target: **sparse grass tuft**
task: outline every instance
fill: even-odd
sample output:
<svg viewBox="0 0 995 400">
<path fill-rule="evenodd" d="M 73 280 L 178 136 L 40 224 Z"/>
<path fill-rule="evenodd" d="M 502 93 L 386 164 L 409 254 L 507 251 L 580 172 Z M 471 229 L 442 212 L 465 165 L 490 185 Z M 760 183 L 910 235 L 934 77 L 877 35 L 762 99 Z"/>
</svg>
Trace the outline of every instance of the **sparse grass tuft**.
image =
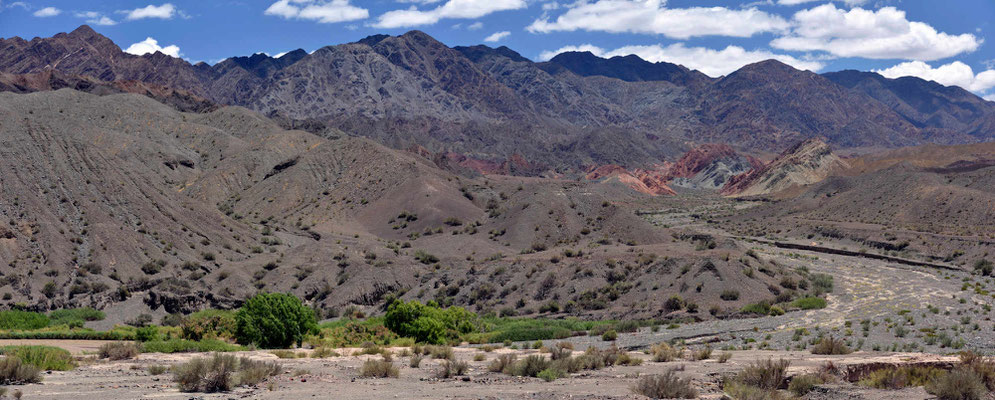
<svg viewBox="0 0 995 400">
<path fill-rule="evenodd" d="M 129 342 L 113 342 L 111 343 L 106 343 L 99 348 L 99 357 L 103 359 L 118 360 L 131 359 L 136 357 L 141 353 L 139 345 Z"/>
<path fill-rule="evenodd" d="M 693 399 L 698 397 L 698 393 L 691 385 L 689 378 L 679 378 L 672 368 L 659 375 L 642 376 L 637 383 L 630 389 L 635 393 L 654 399 Z"/>
<path fill-rule="evenodd" d="M 360 372 L 360 377 L 367 378 L 397 378 L 399 375 L 399 370 L 392 362 L 381 360 L 368 360 L 363 365 Z"/>
<path fill-rule="evenodd" d="M 811 350 L 811 354 L 826 355 L 843 355 L 852 353 L 852 349 L 848 347 L 843 339 L 838 339 L 831 336 L 824 336 Z"/>
</svg>

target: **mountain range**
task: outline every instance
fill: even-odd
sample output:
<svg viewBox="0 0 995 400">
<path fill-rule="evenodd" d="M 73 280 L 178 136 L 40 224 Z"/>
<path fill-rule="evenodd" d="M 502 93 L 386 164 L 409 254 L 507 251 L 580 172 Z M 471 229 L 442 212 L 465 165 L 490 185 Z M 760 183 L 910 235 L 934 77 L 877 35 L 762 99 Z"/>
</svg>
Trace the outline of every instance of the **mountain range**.
<svg viewBox="0 0 995 400">
<path fill-rule="evenodd" d="M 634 56 L 601 58 L 589 53 L 563 53 L 546 62 L 534 62 L 505 47 L 448 47 L 420 30 L 397 36 L 375 35 L 355 42 L 320 48 L 311 53 L 299 49 L 274 58 L 263 54 L 230 58 L 213 65 L 189 62 L 159 53 L 137 56 L 125 53 L 118 46 L 86 25 L 71 32 L 28 41 L 17 37 L 0 40 L 0 88 L 13 91 L 45 90 L 37 81 L 53 78 L 82 85 L 183 99 L 173 101 L 186 110 L 212 109 L 203 103 L 243 106 L 268 116 L 288 128 L 302 128 L 320 135 L 341 131 L 370 138 L 397 149 L 416 148 L 472 170 L 482 165 L 497 165 L 505 174 L 558 176 L 583 173 L 590 168 L 609 164 L 642 169 L 680 158 L 686 151 L 707 143 L 724 143 L 748 155 L 772 155 L 808 139 L 820 139 L 834 148 L 900 147 L 909 145 L 973 143 L 995 139 L 995 105 L 964 90 L 914 78 L 888 79 L 874 73 L 851 71 L 816 74 L 770 60 L 749 65 L 719 79 L 667 62 L 652 63 Z M 35 86 L 24 84 L 33 73 Z"/>
</svg>

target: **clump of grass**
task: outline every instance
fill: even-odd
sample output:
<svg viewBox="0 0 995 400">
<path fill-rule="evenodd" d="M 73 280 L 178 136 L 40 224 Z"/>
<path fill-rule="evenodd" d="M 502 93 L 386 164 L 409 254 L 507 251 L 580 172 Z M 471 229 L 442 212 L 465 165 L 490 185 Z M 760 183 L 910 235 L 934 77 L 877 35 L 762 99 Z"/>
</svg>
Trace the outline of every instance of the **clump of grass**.
<svg viewBox="0 0 995 400">
<path fill-rule="evenodd" d="M 476 354 L 473 356 L 473 360 L 477 362 L 484 361 L 486 357 L 485 356 L 484 354 Z"/>
<path fill-rule="evenodd" d="M 9 385 L 33 383 L 37 383 L 41 381 L 40 370 L 33 365 L 24 362 L 20 359 L 16 357 L 5 357 L 0 360 L 0 384 L 5 385 Z"/>
<path fill-rule="evenodd" d="M 168 370 L 167 366 L 155 364 L 156 365 L 151 365 L 147 368 L 147 372 L 151 375 L 160 375 L 164 373 Z"/>
<path fill-rule="evenodd" d="M 506 373 L 511 374 L 511 369 L 517 360 L 517 356 L 513 354 L 503 354 L 500 355 L 488 365 L 488 370 L 492 372 L 502 372 Z"/>
<path fill-rule="evenodd" d="M 549 382 L 553 381 L 561 377 L 561 373 L 558 369 L 548 368 L 541 371 L 536 376 L 545 381 Z"/>
<path fill-rule="evenodd" d="M 180 386 L 180 390 L 186 392 L 202 392 L 209 393 L 230 391 L 232 387 L 243 385 L 256 385 L 270 376 L 274 376 L 280 373 L 281 369 L 278 363 L 270 362 L 255 361 L 244 357 L 239 358 L 232 355 L 217 353 L 210 357 L 198 357 L 186 363 L 176 366 L 173 370 L 173 380 Z"/>
<path fill-rule="evenodd" d="M 194 340 L 175 339 L 161 340 L 150 341 L 142 343 L 142 353 L 171 353 L 194 352 L 229 352 L 242 350 L 243 347 L 214 339 Z"/>
<path fill-rule="evenodd" d="M 32 365 L 40 370 L 51 371 L 67 371 L 75 368 L 76 364 L 70 352 L 61 348 L 49 346 L 31 345 L 27 346 L 7 346 L 0 348 L 0 353 L 8 357 L 19 358 L 22 362 Z"/>
<path fill-rule="evenodd" d="M 756 361 L 749 365 L 733 379 L 737 382 L 749 386 L 765 390 L 776 390 L 782 386 L 787 376 L 786 371 L 791 362 L 781 359 L 774 362 L 771 358 L 766 360 Z"/>
<path fill-rule="evenodd" d="M 434 359 L 454 360 L 455 358 L 454 353 L 452 347 L 448 346 L 426 346 L 426 350 L 430 356 Z"/>
<path fill-rule="evenodd" d="M 410 357 L 409 362 L 409 366 L 412 368 L 419 368 L 421 363 L 424 358 L 424 356 L 420 354 L 414 354 Z"/>
<path fill-rule="evenodd" d="M 827 303 L 825 299 L 818 297 L 807 297 L 803 298 L 800 298 L 793 301 L 789 304 L 793 307 L 796 307 L 804 310 L 821 309 L 826 307 Z"/>
<path fill-rule="evenodd" d="M 824 336 L 811 350 L 811 354 L 826 355 L 840 355 L 852 353 L 852 349 L 848 347 L 843 339 L 838 339 L 831 336 Z"/>
<path fill-rule="evenodd" d="M 318 358 L 339 357 L 340 354 L 328 347 L 317 347 L 312 351 L 311 356 L 313 358 Z"/>
<path fill-rule="evenodd" d="M 795 376 L 788 385 L 788 390 L 797 396 L 803 396 L 812 391 L 816 385 L 826 383 L 818 374 L 806 374 L 804 375 Z"/>
<path fill-rule="evenodd" d="M 383 360 L 369 360 L 363 363 L 360 373 L 360 377 L 367 378 L 397 378 L 399 375 L 399 369 L 391 362 Z"/>
<path fill-rule="evenodd" d="M 139 345 L 131 342 L 111 342 L 100 346 L 99 351 L 99 357 L 102 359 L 118 360 L 131 359 L 137 357 L 141 352 Z"/>
<path fill-rule="evenodd" d="M 436 377 L 440 379 L 447 379 L 452 377 L 465 375 L 469 367 L 468 363 L 465 361 L 448 361 L 448 360 L 441 363 L 440 370 L 436 372 Z"/>
<path fill-rule="evenodd" d="M 713 350 L 710 346 L 706 346 L 692 353 L 692 361 L 698 361 L 705 360 L 711 358 Z"/>
<path fill-rule="evenodd" d="M 717 362 L 720 363 L 724 363 L 728 362 L 728 360 L 732 358 L 732 353 L 728 352 L 722 352 L 724 353 L 720 353 L 717 357 Z"/>
<path fill-rule="evenodd" d="M 543 356 L 537 355 L 530 355 L 525 358 L 515 363 L 511 368 L 510 375 L 520 376 L 537 377 L 538 373 L 550 367 L 551 365 L 551 361 Z"/>
<path fill-rule="evenodd" d="M 650 351 L 654 362 L 671 362 L 681 357 L 682 351 L 673 347 L 666 343 L 661 342 L 661 343 L 651 346 Z"/>
<path fill-rule="evenodd" d="M 673 369 L 669 369 L 660 375 L 651 375 L 641 377 L 637 383 L 630 389 L 635 393 L 654 399 L 693 399 L 698 397 L 698 393 L 691 385 L 689 378 L 680 378 Z"/>
<path fill-rule="evenodd" d="M 373 355 L 380 354 L 384 352 L 384 348 L 371 342 L 365 342 L 362 346 L 362 350 L 358 353 L 361 355 Z"/>
<path fill-rule="evenodd" d="M 873 371 L 859 381 L 860 385 L 874 388 L 894 390 L 901 389 L 908 387 L 923 386 L 945 373 L 943 370 L 933 367 L 911 366 L 904 366 L 897 368 L 886 368 Z"/>
<path fill-rule="evenodd" d="M 283 359 L 306 358 L 308 353 L 302 352 L 295 352 L 291 350 L 274 350 L 269 353 L 276 355 L 278 358 Z"/>
</svg>

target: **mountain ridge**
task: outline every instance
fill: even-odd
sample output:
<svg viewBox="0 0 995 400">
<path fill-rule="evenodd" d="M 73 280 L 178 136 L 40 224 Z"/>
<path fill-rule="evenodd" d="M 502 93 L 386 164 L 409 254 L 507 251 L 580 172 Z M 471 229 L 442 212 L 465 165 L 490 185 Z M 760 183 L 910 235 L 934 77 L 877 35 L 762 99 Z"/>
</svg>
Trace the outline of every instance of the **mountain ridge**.
<svg viewBox="0 0 995 400">
<path fill-rule="evenodd" d="M 725 143 L 753 153 L 784 149 L 816 136 L 839 148 L 875 146 L 894 147 L 932 143 L 970 143 L 995 138 L 995 105 L 967 92 L 918 81 L 907 81 L 919 91 L 932 96 L 935 111 L 914 113 L 909 95 L 895 89 L 871 89 L 835 73 L 821 74 L 799 71 L 774 59 L 748 65 L 717 80 L 675 64 L 646 62 L 637 56 L 601 58 L 589 53 L 564 53 L 544 63 L 536 63 L 505 47 L 449 47 L 419 30 L 396 36 L 375 35 L 350 43 L 322 47 L 310 54 L 299 49 L 277 58 L 261 54 L 226 59 L 214 65 L 194 64 L 159 53 L 137 56 L 124 53 L 110 40 L 85 25 L 73 31 L 46 38 L 0 40 L 0 73 L 21 74 L 50 70 L 105 81 L 137 81 L 186 91 L 219 104 L 243 106 L 285 121 L 310 121 L 287 125 L 306 127 L 318 133 L 333 128 L 374 139 L 398 150 L 418 145 L 435 154 L 452 153 L 489 163 L 505 163 L 517 156 L 534 165 L 529 174 L 583 173 L 585 166 L 616 164 L 635 169 L 678 159 L 685 151 L 700 143 Z M 980 122 L 964 123 L 975 115 Z"/>
</svg>

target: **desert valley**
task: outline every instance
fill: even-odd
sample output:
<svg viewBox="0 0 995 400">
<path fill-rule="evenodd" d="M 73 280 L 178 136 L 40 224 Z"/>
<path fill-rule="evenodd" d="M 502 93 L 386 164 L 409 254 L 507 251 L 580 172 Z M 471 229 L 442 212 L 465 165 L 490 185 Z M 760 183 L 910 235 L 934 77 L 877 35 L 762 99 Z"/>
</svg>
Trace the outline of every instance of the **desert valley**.
<svg viewBox="0 0 995 400">
<path fill-rule="evenodd" d="M 862 70 L 812 73 L 773 59 L 749 64 L 719 78 L 673 63 L 573 51 L 537 63 L 505 46 L 448 46 L 420 30 L 317 48 L 196 63 L 162 53 L 130 54 L 88 25 L 49 37 L 0 39 L 0 355 L 0 396 L 43 400 L 95 395 L 103 399 L 170 398 L 483 398 L 982 399 L 995 391 L 995 334 L 992 306 L 995 289 L 995 103 L 962 88 L 911 77 L 893 79 Z"/>
</svg>

